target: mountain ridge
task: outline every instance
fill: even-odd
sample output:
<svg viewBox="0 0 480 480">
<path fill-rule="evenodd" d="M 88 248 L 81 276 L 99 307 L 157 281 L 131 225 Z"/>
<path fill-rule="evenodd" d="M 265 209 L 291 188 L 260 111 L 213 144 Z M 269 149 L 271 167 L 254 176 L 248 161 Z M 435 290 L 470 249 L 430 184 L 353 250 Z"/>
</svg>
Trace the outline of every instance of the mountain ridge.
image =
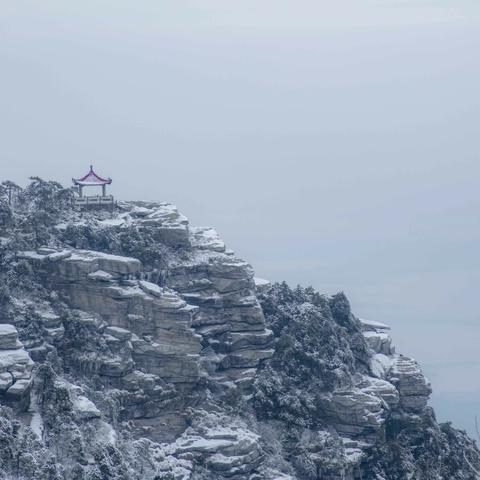
<svg viewBox="0 0 480 480">
<path fill-rule="evenodd" d="M 226 479 L 389 479 L 477 479 L 480 468 L 480 454 L 474 442 L 447 424 L 438 424 L 427 402 L 432 389 L 414 360 L 396 353 L 386 325 L 356 318 L 344 293 L 323 296 L 313 289 L 255 280 L 252 266 L 233 255 L 212 227 L 193 227 L 174 205 L 163 202 L 119 202 L 115 211 L 74 209 L 72 190 L 36 177 L 26 188 L 19 190 L 12 209 L 5 191 L 0 189 L 1 260 L 0 325 L 0 414 L 2 478 L 23 479 Z"/>
</svg>

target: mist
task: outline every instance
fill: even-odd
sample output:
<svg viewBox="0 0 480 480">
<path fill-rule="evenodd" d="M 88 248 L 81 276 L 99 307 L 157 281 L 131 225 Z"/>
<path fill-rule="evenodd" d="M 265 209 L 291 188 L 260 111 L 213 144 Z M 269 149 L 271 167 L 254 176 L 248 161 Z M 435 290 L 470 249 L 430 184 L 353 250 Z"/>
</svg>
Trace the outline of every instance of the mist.
<svg viewBox="0 0 480 480">
<path fill-rule="evenodd" d="M 480 323 L 478 287 L 480 278 L 479 221 L 480 61 L 480 6 L 475 1 L 284 1 L 244 2 L 198 1 L 177 2 L 96 0 L 83 2 L 0 0 L 0 128 L 2 177 L 24 185 L 33 174 L 67 185 L 93 165 L 100 175 L 113 177 L 112 193 L 119 199 L 154 199 L 176 203 L 195 225 L 214 225 L 231 248 L 252 263 L 259 277 L 310 285 L 326 293 L 346 291 L 356 315 L 390 324 L 399 350 L 419 360 L 433 384 L 432 402 L 441 420 L 448 419 L 474 434 L 474 417 L 480 410 L 479 359 Z"/>
</svg>

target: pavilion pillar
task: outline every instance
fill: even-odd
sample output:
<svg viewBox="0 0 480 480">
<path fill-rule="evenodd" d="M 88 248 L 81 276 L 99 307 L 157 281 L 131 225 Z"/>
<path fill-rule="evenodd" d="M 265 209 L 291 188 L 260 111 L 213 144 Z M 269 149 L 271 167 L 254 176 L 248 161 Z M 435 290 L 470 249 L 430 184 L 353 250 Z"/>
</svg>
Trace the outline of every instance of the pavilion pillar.
<svg viewBox="0 0 480 480">
<path fill-rule="evenodd" d="M 105 197 L 106 195 L 106 185 L 104 185 L 106 184 L 102 185 L 102 196 Z"/>
<path fill-rule="evenodd" d="M 79 197 L 82 198 L 83 196 L 83 186 L 81 185 L 79 185 Z"/>
</svg>

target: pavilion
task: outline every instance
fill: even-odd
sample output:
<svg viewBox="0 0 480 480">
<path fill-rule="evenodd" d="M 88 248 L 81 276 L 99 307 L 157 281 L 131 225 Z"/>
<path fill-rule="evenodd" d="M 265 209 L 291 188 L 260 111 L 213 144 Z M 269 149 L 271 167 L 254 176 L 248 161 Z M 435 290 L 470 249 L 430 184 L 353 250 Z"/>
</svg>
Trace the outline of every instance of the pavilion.
<svg viewBox="0 0 480 480">
<path fill-rule="evenodd" d="M 103 178 L 96 174 L 91 165 L 89 172 L 84 176 L 77 179 L 73 178 L 72 180 L 74 185 L 78 187 L 78 196 L 75 200 L 75 204 L 79 206 L 89 207 L 90 206 L 94 207 L 109 206 L 114 204 L 114 199 L 112 195 L 106 195 L 106 186 L 112 183 L 112 178 Z M 86 187 L 102 187 L 102 195 L 84 196 L 83 189 Z"/>
</svg>

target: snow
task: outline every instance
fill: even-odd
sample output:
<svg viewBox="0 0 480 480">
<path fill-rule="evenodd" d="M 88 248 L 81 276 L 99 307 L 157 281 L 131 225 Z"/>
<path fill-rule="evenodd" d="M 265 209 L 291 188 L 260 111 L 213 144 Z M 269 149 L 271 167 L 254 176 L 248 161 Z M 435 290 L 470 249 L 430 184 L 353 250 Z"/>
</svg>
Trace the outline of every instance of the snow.
<svg viewBox="0 0 480 480">
<path fill-rule="evenodd" d="M 147 293 L 151 294 L 158 297 L 162 296 L 163 292 L 162 288 L 156 284 L 150 282 L 144 281 L 139 281 L 139 285 L 141 289 Z"/>
<path fill-rule="evenodd" d="M 122 226 L 127 223 L 126 220 L 126 218 L 114 218 L 112 219 L 106 219 L 99 222 L 101 225 L 106 226 Z"/>
<path fill-rule="evenodd" d="M 17 335 L 17 330 L 13 325 L 9 324 L 0 324 L 0 336 L 7 335 Z"/>
<path fill-rule="evenodd" d="M 41 440 L 43 436 L 43 420 L 40 411 L 39 412 L 38 400 L 36 395 L 32 395 L 31 398 L 30 408 L 30 412 L 32 415 L 30 422 L 30 427 Z"/>
<path fill-rule="evenodd" d="M 56 252 L 56 250 L 50 247 L 41 247 L 37 249 L 37 253 L 41 254 L 42 255 L 48 255 Z"/>
<path fill-rule="evenodd" d="M 25 350 L 21 349 L 16 349 L 14 350 L 0 350 L 0 371 L 4 371 L 5 369 L 14 365 L 26 366 L 33 365 L 33 361 L 31 359 L 29 355 Z"/>
<path fill-rule="evenodd" d="M 117 339 L 122 340 L 127 340 L 131 339 L 132 335 L 132 333 L 128 330 L 118 327 L 113 326 L 109 326 L 104 330 L 107 334 L 112 336 Z"/>
<path fill-rule="evenodd" d="M 387 325 L 376 321 L 368 320 L 360 318 L 359 320 L 364 327 L 368 327 L 376 329 L 385 330 L 390 330 L 390 327 Z"/>
<path fill-rule="evenodd" d="M 154 212 L 152 209 L 144 207 L 139 206 L 135 206 L 131 211 L 130 213 L 135 216 L 142 217 L 152 214 Z"/>
<path fill-rule="evenodd" d="M 96 440 L 113 445 L 115 445 L 117 440 L 117 435 L 114 429 L 111 425 L 107 423 L 102 420 L 99 420 L 97 425 L 96 434 Z"/>
<path fill-rule="evenodd" d="M 89 274 L 88 273 L 88 277 L 93 280 L 103 281 L 107 282 L 112 280 L 113 276 L 109 273 L 102 270 L 98 270 Z"/>
<path fill-rule="evenodd" d="M 176 453 L 182 453 L 190 451 L 198 451 L 215 453 L 220 449 L 231 447 L 234 441 L 222 439 L 206 439 L 202 437 L 198 437 L 196 438 L 188 438 L 184 443 L 180 443 L 176 448 Z"/>
<path fill-rule="evenodd" d="M 133 257 L 121 256 L 107 253 L 103 252 L 88 250 L 78 250 L 77 252 L 80 259 L 85 257 L 95 259 L 102 259 L 111 261 L 122 262 L 127 262 L 140 263 L 140 261 Z"/>
<path fill-rule="evenodd" d="M 387 374 L 391 368 L 394 362 L 394 358 L 380 353 L 378 353 L 372 357 L 370 367 L 374 375 L 378 378 L 385 378 Z"/>
<path fill-rule="evenodd" d="M 226 248 L 225 244 L 216 231 L 216 230 L 210 227 L 191 227 L 190 230 L 192 237 L 191 241 L 193 247 L 220 252 L 225 252 Z"/>
<path fill-rule="evenodd" d="M 45 255 L 39 254 L 37 252 L 33 251 L 22 251 L 24 252 L 19 252 L 18 256 L 25 259 L 30 260 L 43 260 L 47 258 Z"/>
<path fill-rule="evenodd" d="M 35 411 L 32 416 L 30 424 L 30 426 L 36 435 L 41 439 L 43 435 L 43 420 L 40 413 L 41 412 Z"/>
<path fill-rule="evenodd" d="M 76 392 L 72 392 L 71 399 L 74 409 L 81 419 L 86 420 L 94 418 L 98 418 L 101 416 L 101 412 L 97 408 L 91 400 L 82 395 L 78 395 Z"/>
<path fill-rule="evenodd" d="M 29 388 L 31 384 L 31 379 L 20 379 L 22 380 L 17 380 L 7 391 L 8 394 L 19 396 L 23 395 Z"/>
<path fill-rule="evenodd" d="M 63 250 L 63 251 L 52 253 L 48 255 L 48 259 L 51 261 L 57 261 L 65 259 L 71 256 L 71 251 L 67 250 Z"/>
</svg>

